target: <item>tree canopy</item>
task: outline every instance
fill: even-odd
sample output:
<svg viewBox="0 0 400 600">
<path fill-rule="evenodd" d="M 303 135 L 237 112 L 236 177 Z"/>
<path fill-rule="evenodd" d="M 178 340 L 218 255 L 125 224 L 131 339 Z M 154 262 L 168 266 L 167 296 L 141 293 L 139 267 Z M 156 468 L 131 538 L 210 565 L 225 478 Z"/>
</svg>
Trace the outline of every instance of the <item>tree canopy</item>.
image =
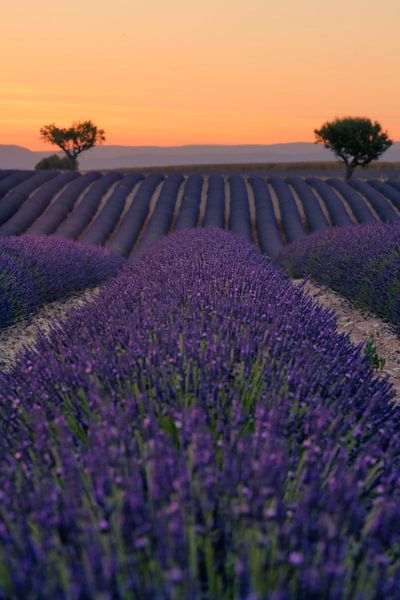
<svg viewBox="0 0 400 600">
<path fill-rule="evenodd" d="M 77 169 L 77 160 L 79 155 L 83 152 L 93 147 L 97 144 L 102 144 L 105 140 L 105 133 L 103 129 L 99 129 L 96 125 L 89 120 L 81 122 L 74 122 L 69 128 L 62 128 L 58 127 L 54 124 L 46 125 L 40 129 L 41 139 L 47 142 L 57 146 L 63 150 L 71 163 L 73 169 Z"/>
<path fill-rule="evenodd" d="M 72 170 L 73 166 L 69 158 L 67 157 L 62 158 L 56 154 L 49 156 L 42 159 L 35 165 L 35 170 L 50 170 L 54 169 L 61 170 Z"/>
<path fill-rule="evenodd" d="M 347 117 L 343 118 L 337 118 L 330 122 L 325 122 L 320 129 L 315 129 L 316 143 L 322 143 L 324 147 L 332 151 L 339 160 L 343 161 L 346 167 L 346 180 L 352 176 L 354 169 L 358 166 L 367 166 L 371 161 L 376 160 L 392 145 L 393 141 L 389 138 L 388 133 L 383 131 L 381 126 L 377 121 L 373 122 L 368 118 L 360 117 Z"/>
</svg>

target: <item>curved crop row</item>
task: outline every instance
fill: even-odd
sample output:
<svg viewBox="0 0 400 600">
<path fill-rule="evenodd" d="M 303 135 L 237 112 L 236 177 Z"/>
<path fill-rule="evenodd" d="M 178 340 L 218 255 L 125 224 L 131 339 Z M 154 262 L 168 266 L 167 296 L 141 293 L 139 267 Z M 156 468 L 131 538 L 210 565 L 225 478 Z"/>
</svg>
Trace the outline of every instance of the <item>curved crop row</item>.
<svg viewBox="0 0 400 600">
<path fill-rule="evenodd" d="M 164 176 L 160 174 L 151 174 L 142 182 L 138 190 L 130 207 L 124 217 L 116 233 L 111 240 L 108 247 L 122 255 L 128 257 L 137 239 L 142 228 L 149 210 L 151 199 L 156 189 L 164 179 Z"/>
<path fill-rule="evenodd" d="M 40 186 L 31 196 L 28 202 L 24 202 L 11 218 L 0 227 L 0 237 L 2 237 L 20 234 L 27 230 L 46 209 L 56 194 L 69 183 L 80 176 L 78 172 L 69 172 L 60 174 Z"/>
<path fill-rule="evenodd" d="M 388 181 L 387 179 L 387 184 L 394 188 L 395 189 L 399 191 L 400 191 L 400 182 L 397 180 L 393 180 L 389 179 Z"/>
<path fill-rule="evenodd" d="M 143 179 L 143 175 L 135 173 L 131 173 L 123 177 L 119 182 L 108 199 L 95 220 L 90 226 L 85 234 L 81 239 L 87 243 L 101 245 L 105 243 L 114 229 L 124 209 L 128 196 L 132 191 L 138 182 Z"/>
<path fill-rule="evenodd" d="M 175 225 L 175 231 L 191 228 L 195 227 L 199 217 L 201 197 L 203 185 L 203 177 L 198 174 L 193 174 L 188 177 L 185 186 L 182 202 Z"/>
<path fill-rule="evenodd" d="M 114 275 L 125 263 L 123 258 L 108 251 L 76 242 L 49 237 L 25 235 L 18 237 L 9 237 L 0 241 L 0 327 L 8 326 L 37 312 L 41 305 L 68 296 L 73 292 L 97 285 Z"/>
<path fill-rule="evenodd" d="M 304 236 L 305 232 L 302 224 L 300 215 L 291 191 L 287 183 L 276 175 L 269 178 L 269 182 L 272 186 L 278 199 L 280 208 L 282 223 L 285 231 L 286 237 L 289 243 Z"/>
<path fill-rule="evenodd" d="M 285 248 L 277 258 L 277 263 L 288 270 L 293 277 L 310 277 L 319 283 L 331 288 L 346 297 L 359 307 L 371 311 L 392 324 L 396 331 L 400 334 L 400 225 L 373 224 L 330 229 L 310 236 Z"/>
<path fill-rule="evenodd" d="M 0 181 L 0 199 L 18 185 L 22 183 L 37 174 L 35 171 L 14 171 Z M 3 222 L 4 220 L 1 216 L 1 210 L 4 204 L 3 200 L 0 204 L 0 222 Z"/>
<path fill-rule="evenodd" d="M 1 169 L 0 172 L 0 180 L 2 180 L 11 175 L 15 172 L 14 170 L 10 169 Z"/>
<path fill-rule="evenodd" d="M 148 224 L 145 232 L 139 243 L 140 250 L 159 240 L 168 233 L 173 216 L 179 190 L 184 180 L 183 176 L 177 173 L 173 173 L 167 177 L 160 193 L 156 206 Z"/>
<path fill-rule="evenodd" d="M 143 600 L 189 598 L 262 600 L 266 598 L 342 600 L 395 598 L 400 584 L 399 531 L 400 505 L 400 409 L 390 403 L 392 394 L 386 381 L 374 377 L 360 348 L 353 347 L 346 336 L 337 334 L 334 315 L 317 306 L 251 245 L 228 232 L 197 230 L 184 231 L 155 245 L 90 304 L 74 312 L 61 328 L 38 340 L 37 350 L 25 350 L 12 374 L 0 374 L 2 434 L 0 438 L 0 544 L 3 550 L 0 591 L 3 597 L 80 598 L 139 598 Z"/>
<path fill-rule="evenodd" d="M 363 224 L 372 223 L 376 223 L 377 221 L 371 210 L 362 196 L 343 181 L 336 178 L 330 178 L 326 182 L 340 193 L 349 205 L 354 215 L 358 222 Z"/>
<path fill-rule="evenodd" d="M 66 187 L 57 198 L 50 206 L 33 224 L 29 229 L 29 233 L 37 235 L 42 235 L 54 233 L 57 228 L 66 218 L 73 208 L 80 195 L 86 190 L 86 188 L 101 176 L 100 172 L 93 171 L 80 176 Z"/>
<path fill-rule="evenodd" d="M 328 211 L 333 224 L 336 226 L 343 226 L 352 224 L 351 220 L 347 212 L 341 199 L 333 189 L 323 180 L 315 177 L 307 178 L 306 181 L 309 185 L 313 186 L 320 196 Z"/>
<path fill-rule="evenodd" d="M 263 178 L 257 176 L 248 178 L 253 190 L 255 205 L 255 215 L 257 233 L 260 246 L 263 253 L 269 256 L 273 257 L 282 249 L 283 245 L 274 213 L 272 201 L 268 187 Z"/>
<path fill-rule="evenodd" d="M 207 199 L 202 226 L 208 228 L 212 228 L 216 227 L 224 229 L 225 219 L 225 185 L 224 178 L 218 174 L 209 175 L 208 182 Z"/>
<path fill-rule="evenodd" d="M 56 231 L 55 234 L 64 238 L 73 239 L 77 239 L 82 232 L 88 225 L 95 214 L 100 204 L 103 197 L 114 184 L 123 177 L 121 173 L 109 172 L 95 182 L 85 194 L 77 206 L 72 211 L 65 221 L 63 221 Z"/>
<path fill-rule="evenodd" d="M 253 241 L 252 228 L 251 224 L 248 197 L 245 183 L 243 177 L 235 174 L 229 177 L 230 199 L 229 230 L 235 234 L 240 235 L 249 241 Z"/>
<path fill-rule="evenodd" d="M 379 180 L 368 180 L 368 184 L 392 201 L 395 206 L 400 210 L 400 186 L 398 190 L 393 187 L 387 182 L 383 182 Z"/>
<path fill-rule="evenodd" d="M 309 228 L 310 232 L 313 232 L 328 227 L 329 223 L 326 218 L 323 212 L 316 196 L 312 188 L 302 179 L 298 177 L 289 177 L 286 181 L 291 186 L 292 186 L 298 195 L 303 207 Z"/>
<path fill-rule="evenodd" d="M 400 221 L 400 217 L 385 197 L 380 192 L 373 188 L 367 183 L 355 179 L 349 181 L 349 185 L 365 196 L 365 197 L 373 207 L 383 223 L 396 223 Z"/>
<path fill-rule="evenodd" d="M 0 223 L 2 224 L 0 227 L 0 236 L 3 229 L 7 230 L 9 220 L 18 210 L 32 193 L 38 188 L 55 177 L 59 174 L 57 171 L 43 171 L 22 179 L 22 181 L 12 188 L 2 200 L 0 204 Z"/>
</svg>

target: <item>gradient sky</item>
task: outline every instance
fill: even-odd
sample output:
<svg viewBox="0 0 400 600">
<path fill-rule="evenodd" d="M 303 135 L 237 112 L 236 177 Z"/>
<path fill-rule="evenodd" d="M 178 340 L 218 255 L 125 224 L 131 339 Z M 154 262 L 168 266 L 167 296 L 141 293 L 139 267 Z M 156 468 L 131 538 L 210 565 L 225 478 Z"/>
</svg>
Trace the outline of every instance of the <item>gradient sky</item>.
<svg viewBox="0 0 400 600">
<path fill-rule="evenodd" d="M 107 144 L 138 145 L 172 145 L 206 143 L 271 143 L 295 141 L 313 141 L 313 129 L 327 119 L 346 115 L 367 116 L 380 121 L 394 139 L 400 139 L 400 0 L 189 0 L 2 0 L 0 27 L 0 144 L 19 144 L 34 149 L 50 149 L 38 139 L 40 126 L 53 122 L 65 127 L 75 120 L 90 119 L 106 130 Z"/>
</svg>

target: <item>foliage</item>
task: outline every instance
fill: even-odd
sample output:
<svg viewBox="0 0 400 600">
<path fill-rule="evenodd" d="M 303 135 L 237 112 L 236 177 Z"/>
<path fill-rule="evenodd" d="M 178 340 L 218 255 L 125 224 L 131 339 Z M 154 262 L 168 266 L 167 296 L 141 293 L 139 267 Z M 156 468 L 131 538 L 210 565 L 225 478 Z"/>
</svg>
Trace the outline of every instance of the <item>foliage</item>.
<svg viewBox="0 0 400 600">
<path fill-rule="evenodd" d="M 366 166 L 372 161 L 378 159 L 393 143 L 389 137 L 387 132 L 383 132 L 381 126 L 377 121 L 373 122 L 368 118 L 356 117 L 345 117 L 326 122 L 318 129 L 313 130 L 316 136 L 316 143 L 321 143 L 328 149 L 332 151 L 339 160 L 343 161 L 346 167 L 346 178 L 349 179 L 357 166 Z"/>
<path fill-rule="evenodd" d="M 74 170 L 74 165 L 68 157 L 61 158 L 56 154 L 43 158 L 35 165 L 35 170 L 54 170 L 52 169 L 61 170 Z"/>
<path fill-rule="evenodd" d="M 309 276 L 317 282 L 331 288 L 343 295 L 359 307 L 372 312 L 391 323 L 395 330 L 400 334 L 400 225 L 372 224 L 328 229 L 311 235 L 288 246 L 277 256 L 276 262 L 289 271 L 290 275 L 296 278 Z"/>
<path fill-rule="evenodd" d="M 42 140 L 57 146 L 62 149 L 71 163 L 73 169 L 77 169 L 77 158 L 81 153 L 90 149 L 97 144 L 102 144 L 105 139 L 105 133 L 103 129 L 99 129 L 91 120 L 80 122 L 75 122 L 68 128 L 60 128 L 53 124 L 47 125 L 41 128 L 40 132 Z"/>
<path fill-rule="evenodd" d="M 13 373 L 0 374 L 2 434 L 0 438 L 0 596 L 7 598 L 107 598 L 241 600 L 248 599 L 321 600 L 390 599 L 397 596 L 400 583 L 400 409 L 391 403 L 392 393 L 387 381 L 375 378 L 361 347 L 353 347 L 346 336 L 337 334 L 334 315 L 316 305 L 279 270 L 244 240 L 219 230 L 189 230 L 170 237 L 149 248 L 89 304 L 73 312 L 66 322 L 38 340 L 37 349 L 24 350 Z"/>
<path fill-rule="evenodd" d="M 385 364 L 385 359 L 378 354 L 377 349 L 372 339 L 368 339 L 364 346 L 364 353 L 368 356 L 370 363 L 374 368 L 378 370 L 382 370 Z"/>
</svg>

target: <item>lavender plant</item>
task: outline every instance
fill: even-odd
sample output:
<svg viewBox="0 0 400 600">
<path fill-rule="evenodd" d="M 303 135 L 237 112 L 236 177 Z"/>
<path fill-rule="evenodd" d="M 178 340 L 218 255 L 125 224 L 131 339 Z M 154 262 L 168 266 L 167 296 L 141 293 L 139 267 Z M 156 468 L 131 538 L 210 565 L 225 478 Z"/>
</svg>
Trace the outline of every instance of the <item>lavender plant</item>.
<svg viewBox="0 0 400 600">
<path fill-rule="evenodd" d="M 400 225 L 373 224 L 375 225 L 357 225 L 348 227 L 334 228 L 313 234 L 286 247 L 276 258 L 277 263 L 288 270 L 292 277 L 305 277 L 309 276 L 317 282 L 339 292 L 360 308 L 371 311 L 387 321 L 400 333 Z"/>
<path fill-rule="evenodd" d="M 400 583 L 400 451 L 399 408 L 392 403 L 392 391 L 386 380 L 376 378 L 365 354 L 337 332 L 334 314 L 317 306 L 278 269 L 243 239 L 217 229 L 183 231 L 149 248 L 91 302 L 72 313 L 64 325 L 53 327 L 48 338 L 41 335 L 36 349 L 24 350 L 13 372 L 0 375 L 2 432 L 0 444 L 0 597 L 58 599 L 108 598 L 244 600 L 279 599 L 372 599 L 396 597 Z"/>
<path fill-rule="evenodd" d="M 52 237 L 24 235 L 26 236 L 5 238 L 0 241 L 0 319 L 0 327 L 4 327 L 35 314 L 41 305 L 68 296 L 73 292 L 97 285 L 116 274 L 125 262 L 123 258 L 106 250 L 80 243 Z"/>
</svg>

